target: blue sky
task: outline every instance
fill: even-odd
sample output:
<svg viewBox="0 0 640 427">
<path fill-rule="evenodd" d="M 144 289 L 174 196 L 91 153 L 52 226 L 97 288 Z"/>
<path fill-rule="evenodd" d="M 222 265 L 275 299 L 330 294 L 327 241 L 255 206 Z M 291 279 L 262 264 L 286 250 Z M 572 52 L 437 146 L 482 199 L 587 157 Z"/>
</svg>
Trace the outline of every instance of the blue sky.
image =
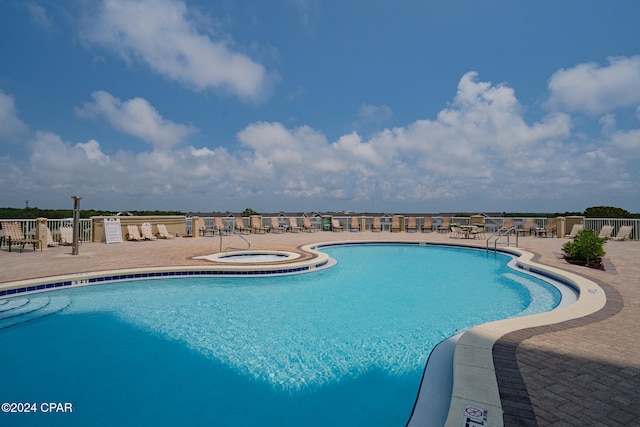
<svg viewBox="0 0 640 427">
<path fill-rule="evenodd" d="M 119 210 L 239 211 L 249 207 L 259 212 L 349 210 L 361 212 L 566 212 L 607 204 L 640 213 L 640 3 L 636 1 L 338 1 L 329 0 L 231 1 L 122 0 L 4 1 L 0 3 L 0 206 L 15 207 L 72 208 L 71 195 L 82 196 L 81 208 Z"/>
</svg>

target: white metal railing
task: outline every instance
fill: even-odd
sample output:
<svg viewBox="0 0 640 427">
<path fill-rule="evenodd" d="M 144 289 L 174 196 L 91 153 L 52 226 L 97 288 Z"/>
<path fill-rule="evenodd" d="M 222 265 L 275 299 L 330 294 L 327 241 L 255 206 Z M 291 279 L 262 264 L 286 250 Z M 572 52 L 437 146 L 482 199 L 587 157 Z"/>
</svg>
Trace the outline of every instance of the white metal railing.
<svg viewBox="0 0 640 427">
<path fill-rule="evenodd" d="M 593 230 L 597 235 L 603 225 L 612 225 L 614 229 L 613 237 L 623 225 L 632 227 L 631 240 L 640 240 L 640 219 L 608 218 L 584 218 L 584 228 Z M 26 238 L 34 238 L 36 229 L 36 219 L 0 219 L 0 224 L 4 222 L 18 222 Z M 81 242 L 93 242 L 93 223 L 91 219 L 80 219 L 80 226 L 79 237 Z M 502 228 L 505 223 L 505 217 L 484 217 L 484 229 L 486 233 L 491 234 Z M 72 218 L 66 219 L 47 219 L 47 225 L 51 232 L 54 240 L 58 240 L 60 226 L 72 226 Z M 363 230 L 371 230 L 375 216 L 368 216 L 357 216 L 361 223 Z M 342 215 L 331 217 L 337 220 L 345 230 L 350 230 L 351 216 Z M 392 216 L 388 215 L 379 216 L 383 231 L 391 231 L 392 223 Z M 323 217 L 314 216 L 309 218 L 312 225 L 319 230 L 323 230 Z M 462 225 L 467 225 L 471 223 L 471 217 L 450 217 L 451 223 L 456 223 Z M 223 224 L 226 229 L 234 230 L 235 226 L 235 217 L 223 217 Z M 442 217 L 431 217 L 432 230 L 437 230 L 442 223 Z M 515 229 L 523 228 L 525 217 L 514 217 L 513 225 Z M 417 229 L 422 231 L 425 220 L 425 216 L 415 215 Z M 537 217 L 534 222 L 536 227 L 545 228 L 548 218 Z M 205 226 L 211 229 L 215 227 L 214 217 L 204 217 Z M 192 218 L 186 217 L 186 235 L 192 235 Z M 262 217 L 262 225 L 267 228 L 271 225 L 271 217 Z M 280 224 L 288 224 L 289 217 L 277 217 Z M 249 217 L 242 217 L 244 227 L 249 227 Z M 304 217 L 292 217 L 301 225 Z M 408 216 L 403 219 L 406 226 Z"/>
<path fill-rule="evenodd" d="M 0 224 L 7 222 L 17 222 L 20 226 L 23 233 L 26 238 L 35 238 L 36 232 L 36 219 L 0 219 Z M 72 217 L 67 219 L 47 219 L 47 226 L 51 232 L 53 240 L 58 243 L 60 234 L 60 227 L 65 226 L 73 226 L 73 221 Z M 93 235 L 93 223 L 91 219 L 79 219 L 79 242 L 91 242 Z M 6 242 L 3 241 L 3 246 L 6 246 Z"/>
<path fill-rule="evenodd" d="M 598 235 L 603 225 L 612 225 L 614 228 L 613 236 L 616 236 L 621 226 L 632 226 L 632 232 L 629 238 L 632 240 L 636 240 L 640 239 L 640 219 L 632 219 L 600 218 L 584 218 L 584 228 L 592 230 Z"/>
</svg>

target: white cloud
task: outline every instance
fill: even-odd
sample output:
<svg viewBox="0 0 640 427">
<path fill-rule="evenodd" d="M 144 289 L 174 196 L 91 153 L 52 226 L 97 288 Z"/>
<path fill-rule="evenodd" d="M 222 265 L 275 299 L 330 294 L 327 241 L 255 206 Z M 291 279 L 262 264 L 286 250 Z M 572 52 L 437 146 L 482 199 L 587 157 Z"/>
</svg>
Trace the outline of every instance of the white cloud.
<svg viewBox="0 0 640 427">
<path fill-rule="evenodd" d="M 565 108 L 571 111 L 579 111 L 591 114 L 602 114 L 618 108 L 635 106 L 640 103 L 640 56 L 609 58 L 609 65 L 601 66 L 595 63 L 584 63 L 568 69 L 562 69 L 553 74 L 549 81 L 549 89 L 551 94 L 549 104 L 558 108 Z"/>
<path fill-rule="evenodd" d="M 149 102 L 141 98 L 134 98 L 124 102 L 105 91 L 99 91 L 92 94 L 94 101 L 90 103 L 86 103 L 80 108 L 76 109 L 77 114 L 84 117 L 99 116 L 104 116 L 111 125 L 118 130 L 142 139 L 156 147 L 165 149 L 183 143 L 187 137 L 197 131 L 194 127 L 174 123 L 163 118 Z"/>
<path fill-rule="evenodd" d="M 237 134 L 242 149 L 230 153 L 223 147 L 197 147 L 167 143 L 160 145 L 163 149 L 142 152 L 120 151 L 107 156 L 96 139 L 73 144 L 52 133 L 38 131 L 29 145 L 33 151 L 28 166 L 11 172 L 15 180 L 12 185 L 34 201 L 38 196 L 67 198 L 72 194 L 89 195 L 104 207 L 128 209 L 240 210 L 249 207 L 259 210 L 352 208 L 359 209 L 405 209 L 438 210 L 454 203 L 467 209 L 484 206 L 494 210 L 508 209 L 517 201 L 528 204 L 532 210 L 546 210 L 540 203 L 548 201 L 556 207 L 569 200 L 584 200 L 585 207 L 601 204 L 603 195 L 613 192 L 637 199 L 638 161 L 640 130 L 620 132 L 614 129 L 601 140 L 585 140 L 582 135 L 572 135 L 572 125 L 567 114 L 553 113 L 534 123 L 526 123 L 513 88 L 480 81 L 475 73 L 468 73 L 460 79 L 456 96 L 433 120 L 419 120 L 406 126 L 385 129 L 365 139 L 354 131 L 330 140 L 319 130 L 306 126 L 291 128 L 279 122 L 257 122 L 249 124 Z M 159 134 L 173 133 L 176 141 L 176 125 L 166 121 L 144 100 L 123 102 L 104 92 L 98 92 L 92 102 L 79 109 L 80 114 L 101 114 L 119 129 L 150 139 Z M 601 119 L 604 125 L 615 122 L 612 116 Z M 0 157 L 0 165 L 10 166 L 10 159 Z M 146 123 L 142 130 L 136 123 Z"/>
<path fill-rule="evenodd" d="M 38 26 L 42 28 L 47 30 L 53 28 L 53 23 L 51 19 L 48 15 L 46 9 L 42 6 L 38 4 L 32 3 L 28 3 L 26 6 L 29 12 L 32 22 Z"/>
<path fill-rule="evenodd" d="M 393 112 L 391 108 L 385 105 L 378 106 L 367 104 L 363 104 L 360 108 L 359 112 L 359 116 L 366 122 L 373 122 L 375 123 L 385 121 L 393 116 Z"/>
<path fill-rule="evenodd" d="M 28 131 L 28 127 L 18 116 L 17 110 L 15 106 L 14 98 L 0 90 L 0 141 L 13 142 L 17 142 L 23 138 Z"/>
<path fill-rule="evenodd" d="M 247 56 L 234 50 L 226 40 L 212 40 L 210 36 L 198 28 L 196 19 L 190 19 L 189 12 L 184 2 L 175 0 L 105 0 L 96 16 L 89 20 L 82 34 L 85 40 L 103 47 L 116 53 L 128 61 L 141 60 L 157 73 L 180 82 L 197 91 L 214 88 L 224 90 L 246 100 L 255 100 L 261 98 L 265 92 L 268 78 L 264 67 Z"/>
</svg>

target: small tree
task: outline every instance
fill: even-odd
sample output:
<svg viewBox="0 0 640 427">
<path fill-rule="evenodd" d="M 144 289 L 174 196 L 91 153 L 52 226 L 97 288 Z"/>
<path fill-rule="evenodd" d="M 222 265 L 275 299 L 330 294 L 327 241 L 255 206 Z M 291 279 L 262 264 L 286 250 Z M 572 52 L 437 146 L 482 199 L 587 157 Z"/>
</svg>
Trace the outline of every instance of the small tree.
<svg viewBox="0 0 640 427">
<path fill-rule="evenodd" d="M 587 229 L 583 229 L 577 233 L 573 241 L 567 242 L 563 245 L 562 249 L 565 254 L 564 256 L 566 260 L 570 262 L 572 261 L 581 263 L 588 266 L 595 266 L 600 267 L 602 258 L 606 253 L 603 248 L 605 240 L 598 237 L 593 230 Z"/>
</svg>

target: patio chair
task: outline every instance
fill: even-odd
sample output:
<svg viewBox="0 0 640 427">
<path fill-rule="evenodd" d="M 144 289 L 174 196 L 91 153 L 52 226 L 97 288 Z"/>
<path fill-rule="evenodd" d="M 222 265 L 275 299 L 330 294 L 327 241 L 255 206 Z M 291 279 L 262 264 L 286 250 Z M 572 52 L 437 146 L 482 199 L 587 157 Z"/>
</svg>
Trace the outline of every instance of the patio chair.
<svg viewBox="0 0 640 427">
<path fill-rule="evenodd" d="M 523 226 L 518 228 L 516 230 L 518 234 L 522 234 L 523 235 L 528 233 L 530 236 L 535 227 L 536 227 L 535 218 L 531 217 L 527 217 L 529 218 L 526 218 Z"/>
<path fill-rule="evenodd" d="M 235 230 L 241 234 L 250 234 L 250 229 L 244 225 L 244 222 L 242 217 L 236 217 L 235 220 Z"/>
<path fill-rule="evenodd" d="M 212 237 L 213 236 L 215 235 L 215 229 L 211 227 L 207 227 L 203 218 L 199 217 L 198 216 L 196 220 L 196 224 L 197 232 L 198 232 L 200 236 L 205 236 L 210 233 Z"/>
<path fill-rule="evenodd" d="M 514 218 L 512 217 L 505 217 L 504 220 L 503 224 L 499 231 L 501 232 L 499 233 L 504 233 L 508 231 L 512 228 L 514 227 Z"/>
<path fill-rule="evenodd" d="M 127 225 L 127 234 L 126 236 L 127 240 L 132 241 L 142 241 L 143 237 L 141 236 L 137 225 Z"/>
<path fill-rule="evenodd" d="M 158 231 L 157 235 L 156 236 L 161 239 L 168 239 L 176 237 L 171 233 L 169 233 L 167 229 L 165 224 L 157 224 L 156 227 Z"/>
<path fill-rule="evenodd" d="M 451 218 L 449 217 L 443 217 L 441 222 L 439 226 L 438 227 L 438 232 L 443 233 L 449 232 L 451 227 Z"/>
<path fill-rule="evenodd" d="M 416 219 L 415 217 L 408 217 L 407 222 L 406 228 L 406 232 L 417 232 L 417 228 Z"/>
<path fill-rule="evenodd" d="M 361 228 L 360 223 L 358 219 L 358 217 L 353 216 L 352 218 L 351 216 L 349 231 L 361 231 Z"/>
<path fill-rule="evenodd" d="M 548 237 L 551 236 L 552 238 L 556 231 L 557 218 L 548 218 L 546 224 L 544 228 L 536 228 L 535 230 L 536 236 L 540 237 L 545 236 L 543 237 Z"/>
<path fill-rule="evenodd" d="M 278 217 L 271 217 L 269 231 L 273 233 L 282 233 L 285 231 L 285 227 L 279 224 L 279 222 Z"/>
<path fill-rule="evenodd" d="M 464 232 L 459 224 L 450 224 L 449 237 L 452 238 L 461 238 L 466 237 L 466 233 Z M 437 231 L 441 232 L 439 226 Z"/>
<path fill-rule="evenodd" d="M 344 228 L 337 219 L 332 219 L 332 230 L 335 231 L 343 231 L 344 229 Z"/>
<path fill-rule="evenodd" d="M 26 239 L 24 235 L 20 225 L 18 222 L 2 222 L 2 227 L 4 234 L 4 238 L 7 242 L 9 249 L 10 253 L 12 246 L 16 244 L 20 246 L 20 253 L 27 244 L 33 245 L 34 251 L 36 251 L 36 246 L 40 244 L 40 248 L 42 251 L 42 248 L 39 240 L 27 238 Z"/>
<path fill-rule="evenodd" d="M 306 217 L 303 217 L 303 230 L 309 232 L 314 232 L 318 231 L 318 229 L 312 225 L 311 220 L 311 219 L 312 218 L 304 216 Z"/>
<path fill-rule="evenodd" d="M 373 221 L 371 231 L 375 232 L 376 231 L 382 231 L 381 218 L 379 217 L 373 217 Z"/>
<path fill-rule="evenodd" d="M 73 243 L 73 228 L 69 226 L 63 226 L 59 228 L 60 234 L 60 244 L 63 245 L 72 245 Z"/>
<path fill-rule="evenodd" d="M 140 228 L 142 238 L 145 240 L 157 240 L 157 237 L 153 235 L 152 230 L 152 225 L 149 223 L 143 223 Z"/>
<path fill-rule="evenodd" d="M 575 238 L 578 232 L 584 229 L 584 224 L 580 223 L 582 224 L 575 224 L 573 225 L 570 233 L 566 235 L 565 236 L 565 237 L 570 238 Z"/>
<path fill-rule="evenodd" d="M 48 247 L 57 246 L 59 245 L 59 242 L 56 242 L 53 238 L 51 230 L 47 227 L 46 229 L 47 241 L 47 245 Z"/>
<path fill-rule="evenodd" d="M 424 217 L 423 223 L 422 225 L 421 232 L 431 232 L 433 231 L 432 218 L 430 217 Z"/>
<path fill-rule="evenodd" d="M 227 227 L 225 227 L 224 222 L 222 217 L 215 217 L 214 220 L 214 235 L 217 231 L 220 235 L 226 234 L 230 234 L 231 230 Z"/>
<path fill-rule="evenodd" d="M 615 237 L 613 237 L 613 240 L 619 241 L 623 241 L 629 239 L 630 236 L 632 231 L 632 226 L 626 225 L 622 226 L 621 226 L 617 233 Z"/>
<path fill-rule="evenodd" d="M 257 216 L 251 216 L 250 219 L 250 227 L 251 231 L 255 234 L 261 234 L 266 233 L 267 229 L 267 228 L 262 225 L 262 221 L 261 217 Z"/>
<path fill-rule="evenodd" d="M 614 227 L 611 225 L 603 225 L 599 233 L 598 237 L 606 240 L 610 239 L 613 232 Z"/>
<path fill-rule="evenodd" d="M 298 224 L 296 218 L 291 217 L 287 220 L 289 220 L 289 224 L 288 228 L 290 232 L 300 232 L 303 230 L 302 229 Z"/>
</svg>

